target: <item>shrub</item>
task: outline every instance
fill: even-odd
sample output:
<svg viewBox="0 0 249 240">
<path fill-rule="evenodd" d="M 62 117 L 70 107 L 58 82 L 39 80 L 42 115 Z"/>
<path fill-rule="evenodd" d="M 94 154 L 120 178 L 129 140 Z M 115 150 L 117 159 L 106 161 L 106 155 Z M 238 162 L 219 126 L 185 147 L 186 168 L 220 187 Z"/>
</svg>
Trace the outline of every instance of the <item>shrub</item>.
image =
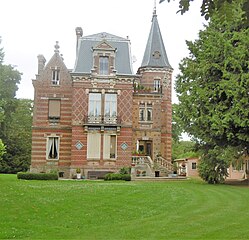
<svg viewBox="0 0 249 240">
<path fill-rule="evenodd" d="M 131 175 L 129 174 L 124 174 L 122 177 L 123 180 L 127 181 L 131 181 Z"/>
<path fill-rule="evenodd" d="M 37 173 L 23 172 L 19 172 L 17 173 L 17 177 L 18 179 L 35 180 L 58 180 L 58 174 L 56 173 Z"/>
<path fill-rule="evenodd" d="M 131 181 L 131 177 L 130 174 L 126 174 L 114 173 L 109 173 L 104 176 L 104 180 L 108 181 L 113 180 L 120 180 Z"/>
<path fill-rule="evenodd" d="M 130 174 L 131 172 L 131 167 L 122 167 L 119 171 L 120 174 Z"/>
</svg>

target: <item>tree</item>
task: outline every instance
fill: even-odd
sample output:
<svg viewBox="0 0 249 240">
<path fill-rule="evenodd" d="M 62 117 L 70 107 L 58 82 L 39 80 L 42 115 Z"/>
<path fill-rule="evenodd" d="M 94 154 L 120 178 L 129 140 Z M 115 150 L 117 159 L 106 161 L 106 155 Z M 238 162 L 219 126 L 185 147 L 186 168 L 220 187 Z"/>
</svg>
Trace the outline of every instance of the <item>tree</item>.
<svg viewBox="0 0 249 240">
<path fill-rule="evenodd" d="M 225 148 L 217 146 L 210 146 L 207 144 L 202 150 L 203 153 L 202 158 L 198 166 L 198 170 L 200 177 L 209 183 L 214 184 L 219 183 L 223 183 L 226 177 L 228 176 L 227 169 L 232 161 L 237 158 L 237 153 L 236 148 L 232 147 L 227 147 Z"/>
<path fill-rule="evenodd" d="M 200 10 L 202 17 L 203 15 L 207 21 L 215 12 L 218 12 L 221 17 L 221 21 L 222 20 L 229 18 L 231 19 L 233 16 L 233 2 L 236 2 L 232 0 L 204 0 L 202 1 L 201 10 Z M 249 4 L 248 0 L 236 0 L 237 3 L 242 3 L 242 8 L 244 12 L 243 15 L 243 23 L 247 26 L 249 26 Z M 190 3 L 194 1 L 195 0 L 179 0 L 179 11 L 182 15 L 183 14 L 188 11 L 189 11 L 190 7 Z M 164 1 L 165 0 L 160 0 L 160 3 Z M 166 0 L 169 2 L 172 0 Z"/>
<path fill-rule="evenodd" d="M 26 100 L 16 99 L 16 92 L 21 79 L 21 73 L 15 69 L 10 65 L 3 64 L 4 56 L 3 50 L 1 47 L 0 52 L 0 138 L 6 147 L 6 152 L 3 156 L 0 162 L 0 172 L 14 173 L 23 170 L 27 170 L 30 162 L 31 142 L 32 105 L 32 100 Z"/>
<path fill-rule="evenodd" d="M 177 142 L 173 142 L 172 147 L 172 160 L 176 159 L 185 158 L 191 158 L 195 157 L 197 158 L 199 157 L 199 153 L 196 151 L 195 146 L 195 142 L 191 141 L 179 141 Z"/>
<path fill-rule="evenodd" d="M 177 112 L 178 104 L 172 104 L 172 136 L 173 142 L 179 142 L 179 141 L 181 138 L 181 136 L 183 132 L 183 130 L 180 124 L 180 120 L 178 115 L 177 114 L 178 110 Z"/>
<path fill-rule="evenodd" d="M 179 99 L 178 113 L 184 130 L 195 138 L 200 146 L 205 149 L 204 153 L 205 159 L 218 159 L 219 151 L 214 147 L 221 149 L 231 147 L 237 150 L 237 153 L 248 151 L 249 141 L 249 97 L 248 93 L 249 85 L 249 28 L 244 26 L 241 22 L 243 16 L 242 5 L 236 2 L 230 4 L 233 9 L 233 17 L 221 22 L 219 13 L 213 13 L 209 26 L 204 30 L 199 32 L 199 39 L 194 42 L 186 42 L 190 52 L 189 57 L 184 58 L 180 65 L 180 73 L 177 77 L 175 88 Z M 215 151 L 215 154 L 207 151 L 206 146 L 209 146 L 209 151 Z M 209 161 L 205 160 L 206 164 Z"/>
<path fill-rule="evenodd" d="M 4 55 L 3 48 L 0 48 L 0 64 L 2 64 L 4 57 Z M 2 39 L 1 41 L 1 35 L 0 38 L 0 45 L 1 43 Z"/>
<path fill-rule="evenodd" d="M 4 145 L 1 139 L 0 140 L 0 161 L 2 160 L 2 156 L 6 153 L 5 149 L 6 150 Z"/>
<path fill-rule="evenodd" d="M 12 114 L 10 120 L 7 125 L 4 133 L 4 137 L 6 146 L 6 153 L 0 163 L 0 172 L 15 173 L 19 171 L 27 171 L 29 168 L 31 160 L 31 139 L 32 133 L 31 129 L 32 123 L 32 111 L 33 101 L 28 99 L 17 99 L 15 110 Z"/>
</svg>

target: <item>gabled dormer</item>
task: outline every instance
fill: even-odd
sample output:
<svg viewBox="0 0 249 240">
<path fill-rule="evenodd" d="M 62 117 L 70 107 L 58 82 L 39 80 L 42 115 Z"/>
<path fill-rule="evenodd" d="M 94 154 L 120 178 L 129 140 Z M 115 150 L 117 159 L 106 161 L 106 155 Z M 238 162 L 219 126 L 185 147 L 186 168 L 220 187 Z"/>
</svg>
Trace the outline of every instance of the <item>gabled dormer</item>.
<svg viewBox="0 0 249 240">
<path fill-rule="evenodd" d="M 92 73 L 95 73 L 99 75 L 107 75 L 114 74 L 116 73 L 115 66 L 115 58 L 116 48 L 114 48 L 105 40 L 104 39 L 101 43 L 92 48 L 93 54 L 93 66 Z"/>
</svg>

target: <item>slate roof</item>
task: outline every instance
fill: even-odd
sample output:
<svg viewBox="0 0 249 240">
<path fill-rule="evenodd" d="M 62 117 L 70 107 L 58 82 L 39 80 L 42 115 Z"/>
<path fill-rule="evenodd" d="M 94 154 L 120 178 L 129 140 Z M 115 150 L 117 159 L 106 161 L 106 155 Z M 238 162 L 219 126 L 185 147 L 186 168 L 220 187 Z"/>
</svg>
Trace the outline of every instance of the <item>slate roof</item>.
<svg viewBox="0 0 249 240">
<path fill-rule="evenodd" d="M 164 45 L 159 26 L 156 13 L 154 10 L 152 21 L 152 23 L 147 43 L 142 62 L 141 67 L 167 67 L 172 69 L 172 68 L 168 60 L 168 59 Z"/>
<path fill-rule="evenodd" d="M 116 48 L 115 69 L 117 72 L 117 74 L 133 74 L 131 55 L 130 48 L 130 40 L 125 38 L 120 37 L 104 32 L 100 33 L 81 37 L 79 40 L 75 65 L 73 72 L 78 73 L 90 73 L 93 66 L 93 55 L 92 48 L 96 47 L 101 42 L 105 41 L 114 48 Z"/>
</svg>

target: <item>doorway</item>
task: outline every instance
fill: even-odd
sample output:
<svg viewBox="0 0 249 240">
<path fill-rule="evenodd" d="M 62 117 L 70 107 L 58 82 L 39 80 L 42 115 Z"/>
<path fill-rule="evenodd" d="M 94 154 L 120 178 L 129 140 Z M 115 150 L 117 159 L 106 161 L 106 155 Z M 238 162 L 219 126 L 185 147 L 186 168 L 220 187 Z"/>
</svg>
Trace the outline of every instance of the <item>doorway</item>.
<svg viewBox="0 0 249 240">
<path fill-rule="evenodd" d="M 139 140 L 139 149 L 138 147 L 139 152 L 147 156 L 153 157 L 152 156 L 152 141 L 150 140 Z"/>
</svg>

